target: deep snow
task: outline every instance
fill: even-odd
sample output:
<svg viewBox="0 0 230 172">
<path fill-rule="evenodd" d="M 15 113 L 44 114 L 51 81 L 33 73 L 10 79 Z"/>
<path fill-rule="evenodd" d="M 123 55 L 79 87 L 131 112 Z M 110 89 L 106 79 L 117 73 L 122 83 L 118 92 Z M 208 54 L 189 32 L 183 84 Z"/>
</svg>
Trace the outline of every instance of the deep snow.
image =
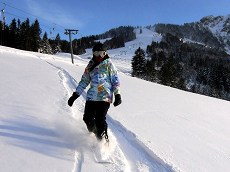
<svg viewBox="0 0 230 172">
<path fill-rule="evenodd" d="M 138 35 L 137 40 L 127 43 L 125 48 L 108 51 L 111 58 L 119 70 L 123 103 L 116 108 L 111 105 L 107 117 L 109 128 L 110 146 L 107 151 L 114 163 L 108 164 L 95 162 L 94 151 L 97 142 L 93 135 L 88 133 L 82 119 L 85 100 L 85 93 L 77 99 L 72 108 L 68 107 L 67 100 L 74 90 L 79 81 L 90 56 L 90 50 L 84 55 L 74 57 L 75 64 L 72 66 L 69 54 L 61 54 L 54 56 L 19 50 L 0 46 L 0 82 L 0 155 L 0 171 L 15 172 L 49 172 L 56 171 L 60 172 L 117 171 L 145 172 L 150 171 L 173 171 L 192 172 L 196 171 L 203 172 L 230 171 L 230 140 L 229 136 L 230 130 L 230 109 L 229 102 L 183 91 L 149 82 L 129 76 L 131 68 L 130 61 L 137 45 L 144 47 L 153 40 L 160 41 L 161 36 L 144 28 L 143 34 Z"/>
</svg>

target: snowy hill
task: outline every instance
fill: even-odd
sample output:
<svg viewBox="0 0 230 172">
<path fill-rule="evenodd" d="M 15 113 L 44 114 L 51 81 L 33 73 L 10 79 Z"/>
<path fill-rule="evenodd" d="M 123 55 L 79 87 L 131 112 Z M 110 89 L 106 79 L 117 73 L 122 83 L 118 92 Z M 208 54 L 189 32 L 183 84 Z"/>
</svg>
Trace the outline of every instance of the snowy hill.
<svg viewBox="0 0 230 172">
<path fill-rule="evenodd" d="M 203 17 L 200 21 L 189 23 L 184 23 L 183 25 L 169 24 L 160 23 L 148 26 L 146 27 L 153 31 L 154 34 L 159 33 L 164 34 L 169 33 L 173 35 L 178 37 L 179 39 L 183 39 L 184 42 L 194 43 L 203 45 L 207 47 L 219 49 L 226 52 L 226 53 L 230 54 L 230 41 L 229 43 L 230 35 L 230 15 L 226 15 L 228 16 L 209 16 Z"/>
<path fill-rule="evenodd" d="M 99 163 L 95 161 L 94 148 L 97 143 L 95 138 L 87 132 L 85 125 L 82 119 L 84 109 L 85 93 L 77 99 L 73 107 L 68 107 L 67 100 L 74 90 L 79 81 L 90 56 L 90 49 L 86 55 L 75 56 L 75 65 L 72 66 L 69 54 L 61 54 L 54 56 L 19 50 L 0 46 L 0 78 L 1 82 L 0 89 L 0 152 L 1 156 L 0 163 L 0 171 L 9 172 L 69 172 L 86 172 L 90 171 L 99 172 L 107 171 L 144 172 L 169 172 L 173 171 L 192 172 L 196 171 L 203 172 L 230 171 L 230 141 L 229 137 L 230 129 L 230 109 L 229 102 L 186 92 L 168 87 L 141 80 L 127 75 L 131 71 L 130 62 L 136 45 L 145 47 L 147 41 L 151 42 L 153 39 L 160 40 L 161 36 L 147 30 L 138 36 L 137 40 L 127 43 L 126 47 L 108 52 L 120 72 L 122 95 L 123 103 L 116 108 L 112 106 L 109 110 L 107 119 L 109 127 L 110 146 L 104 150 L 110 157 L 113 163 Z"/>
<path fill-rule="evenodd" d="M 212 29 L 214 34 L 220 33 L 217 35 L 223 35 L 223 36 L 229 33 L 230 29 L 229 30 L 229 25 L 230 15 L 226 16 L 219 16 L 213 17 L 215 16 L 209 16 L 202 18 L 200 22 L 207 26 L 211 29 Z"/>
<path fill-rule="evenodd" d="M 151 45 L 152 41 L 159 42 L 161 41 L 162 37 L 162 36 L 154 31 L 152 31 L 146 28 L 142 28 L 142 33 L 140 33 L 140 29 L 135 29 L 136 35 L 136 39 L 132 41 L 128 42 L 125 43 L 125 47 L 109 50 L 110 57 L 114 58 L 115 59 L 126 59 L 131 60 L 134 53 L 137 48 L 140 47 L 146 51 L 147 45 Z M 81 57 L 86 58 L 91 56 L 91 53 L 92 49 L 87 49 L 86 52 L 87 50 L 86 54 L 82 55 L 81 56 Z M 103 40 L 99 40 L 97 41 L 104 42 Z"/>
<path fill-rule="evenodd" d="M 230 45 L 229 41 L 230 37 L 230 15 L 226 15 L 228 16 L 215 16 L 217 17 L 212 16 L 208 16 L 201 19 L 200 22 L 201 23 L 205 26 L 209 28 L 216 37 L 218 37 L 221 42 L 223 42 L 228 53 L 230 53 Z"/>
</svg>

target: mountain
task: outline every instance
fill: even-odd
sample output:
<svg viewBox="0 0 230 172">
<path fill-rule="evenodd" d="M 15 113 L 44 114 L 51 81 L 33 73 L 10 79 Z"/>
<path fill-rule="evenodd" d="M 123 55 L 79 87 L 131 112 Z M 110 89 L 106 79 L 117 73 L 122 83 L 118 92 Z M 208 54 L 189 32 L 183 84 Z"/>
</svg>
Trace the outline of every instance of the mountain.
<svg viewBox="0 0 230 172">
<path fill-rule="evenodd" d="M 191 23 L 186 23 L 182 25 L 164 24 L 157 24 L 151 27 L 151 29 L 161 34 L 170 33 L 184 39 L 186 39 L 214 48 L 225 51 L 230 54 L 230 23 L 230 15 L 226 16 L 218 16 L 216 17 L 212 16 L 208 16 L 203 18 L 199 21 Z"/>
<path fill-rule="evenodd" d="M 88 49 L 86 54 L 79 56 L 74 56 L 74 66 L 71 62 L 70 54 L 49 55 L 21 50 L 0 46 L 0 82 L 0 155 L 0 171 L 13 172 L 64 172 L 85 172 L 92 171 L 97 172 L 116 171 L 129 172 L 191 172 L 196 171 L 203 172 L 230 171 L 230 141 L 229 137 L 230 129 L 229 124 L 230 120 L 229 115 L 230 111 L 229 102 L 222 100 L 183 91 L 136 78 L 129 75 L 131 68 L 130 61 L 137 46 L 144 48 L 150 41 L 161 41 L 161 35 L 144 28 L 142 34 L 136 29 L 137 39 L 126 43 L 125 47 L 107 51 L 118 69 L 121 82 L 121 92 L 123 103 L 116 108 L 111 105 L 107 117 L 109 127 L 110 147 L 104 150 L 106 155 L 110 155 L 112 163 L 97 163 L 94 154 L 94 148 L 98 145 L 94 136 L 88 133 L 82 118 L 84 112 L 85 92 L 77 99 L 72 108 L 67 105 L 67 101 L 79 82 L 86 66 L 92 54 L 91 49 Z"/>
<path fill-rule="evenodd" d="M 227 52 L 230 53 L 230 15 L 226 16 L 215 16 L 217 17 L 212 16 L 208 16 L 201 19 L 199 23 L 200 23 L 206 27 L 208 27 L 211 31 L 219 40 L 219 41 L 223 43 Z"/>
</svg>

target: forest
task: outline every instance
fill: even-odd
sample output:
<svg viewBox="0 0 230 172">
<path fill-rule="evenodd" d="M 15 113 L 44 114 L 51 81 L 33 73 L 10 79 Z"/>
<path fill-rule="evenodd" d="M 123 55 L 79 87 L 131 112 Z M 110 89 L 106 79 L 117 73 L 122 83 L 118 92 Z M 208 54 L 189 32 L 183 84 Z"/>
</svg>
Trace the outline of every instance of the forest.
<svg viewBox="0 0 230 172">
<path fill-rule="evenodd" d="M 54 54 L 60 52 L 70 53 L 70 45 L 69 41 L 65 40 L 61 40 L 59 33 L 53 38 L 48 38 L 47 31 L 43 34 L 38 20 L 35 20 L 32 24 L 28 18 L 22 22 L 18 19 L 19 20 L 13 19 L 9 25 L 3 24 L 0 20 L 0 29 L 1 33 L 0 35 L 1 45 L 19 49 L 24 50 L 44 53 L 49 54 Z M 137 37 L 134 32 L 134 27 L 128 26 L 120 26 L 120 27 L 112 29 L 102 34 L 98 35 L 94 35 L 83 37 L 79 39 L 75 39 L 72 41 L 73 49 L 73 53 L 77 55 L 83 54 L 87 48 L 91 48 L 101 39 L 110 38 L 103 43 L 109 48 L 107 49 L 112 49 L 126 46 L 125 45 L 125 42 L 133 40 Z"/>
<path fill-rule="evenodd" d="M 135 53 L 132 60 L 132 76 L 138 77 L 149 81 L 158 83 L 191 92 L 209 96 L 219 98 L 230 101 L 230 56 L 223 51 L 219 49 L 207 47 L 203 45 L 195 43 L 190 43 L 184 42 L 180 38 L 169 33 L 164 34 L 161 43 L 153 42 L 147 48 L 146 54 L 142 48 L 138 48 Z"/>
</svg>

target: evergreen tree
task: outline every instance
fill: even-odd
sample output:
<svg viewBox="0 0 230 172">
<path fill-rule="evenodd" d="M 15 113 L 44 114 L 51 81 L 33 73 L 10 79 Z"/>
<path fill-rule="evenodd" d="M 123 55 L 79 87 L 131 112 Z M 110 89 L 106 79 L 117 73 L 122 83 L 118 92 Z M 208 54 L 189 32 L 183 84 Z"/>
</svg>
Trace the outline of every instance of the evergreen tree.
<svg viewBox="0 0 230 172">
<path fill-rule="evenodd" d="M 16 48 L 17 33 L 17 26 L 16 19 L 13 19 L 9 26 L 9 33 L 8 42 L 8 46 L 11 47 Z"/>
<path fill-rule="evenodd" d="M 173 56 L 172 53 L 169 58 L 166 61 L 162 67 L 160 71 L 160 75 L 159 77 L 162 84 L 165 85 L 177 88 L 184 89 L 185 89 L 184 82 L 184 80 L 181 75 L 182 69 L 180 65 Z"/>
<path fill-rule="evenodd" d="M 59 34 L 57 34 L 55 40 L 55 47 L 53 51 L 55 52 L 53 53 L 56 53 L 61 52 L 61 48 L 60 43 L 61 43 L 61 39 Z"/>
<path fill-rule="evenodd" d="M 8 46 L 8 39 L 7 39 L 9 35 L 9 28 L 5 23 L 5 22 L 0 21 L 0 40 L 1 40 L 0 44 L 6 46 Z"/>
<path fill-rule="evenodd" d="M 154 60 L 147 60 L 146 65 L 146 79 L 153 82 L 157 82 L 158 81 L 157 76 L 157 70 L 155 68 L 156 65 Z"/>
<path fill-rule="evenodd" d="M 105 46 L 106 44 L 107 49 L 113 49 L 123 47 L 125 46 L 125 42 L 123 38 L 123 36 L 118 36 L 116 37 L 115 37 L 111 39 L 104 42 Z"/>
<path fill-rule="evenodd" d="M 86 50 L 84 48 L 83 46 L 82 48 L 81 39 L 79 40 L 75 39 L 72 41 L 73 47 L 73 54 L 80 55 L 86 53 Z"/>
<path fill-rule="evenodd" d="M 70 51 L 70 43 L 68 41 L 64 40 L 62 40 L 60 46 L 61 44 L 61 48 L 62 52 L 69 53 Z"/>
<path fill-rule="evenodd" d="M 53 54 L 55 54 L 59 52 L 61 52 L 61 44 L 60 46 L 61 42 L 60 36 L 61 35 L 57 34 L 54 40 L 49 40 L 50 46 L 51 44 Z"/>
<path fill-rule="evenodd" d="M 146 63 L 145 54 L 144 50 L 139 47 L 135 52 L 135 55 L 133 56 L 131 64 L 132 64 L 132 76 L 140 77 L 143 78 L 146 71 Z"/>
<path fill-rule="evenodd" d="M 53 54 L 52 48 L 49 42 L 48 37 L 46 32 L 45 32 L 42 39 L 40 46 L 40 52 L 46 54 Z"/>
<path fill-rule="evenodd" d="M 31 30 L 31 37 L 32 35 L 31 40 L 31 50 L 35 52 L 38 52 L 39 47 L 41 40 L 40 36 L 41 32 L 40 26 L 38 21 L 37 18 L 33 24 L 32 23 Z"/>
<path fill-rule="evenodd" d="M 17 22 L 17 26 L 16 33 L 17 36 L 16 37 L 15 43 L 16 47 L 14 48 L 20 49 L 20 37 L 21 39 L 20 30 L 21 22 L 18 18 Z"/>
<path fill-rule="evenodd" d="M 141 27 L 140 30 L 140 34 L 144 33 L 143 32 Z"/>
<path fill-rule="evenodd" d="M 20 28 L 19 31 L 19 49 L 26 50 L 30 50 L 30 41 L 31 39 L 30 34 L 31 36 L 30 31 L 30 26 L 29 22 L 30 24 L 28 17 L 27 20 L 22 23 L 21 24 L 19 27 Z"/>
</svg>

